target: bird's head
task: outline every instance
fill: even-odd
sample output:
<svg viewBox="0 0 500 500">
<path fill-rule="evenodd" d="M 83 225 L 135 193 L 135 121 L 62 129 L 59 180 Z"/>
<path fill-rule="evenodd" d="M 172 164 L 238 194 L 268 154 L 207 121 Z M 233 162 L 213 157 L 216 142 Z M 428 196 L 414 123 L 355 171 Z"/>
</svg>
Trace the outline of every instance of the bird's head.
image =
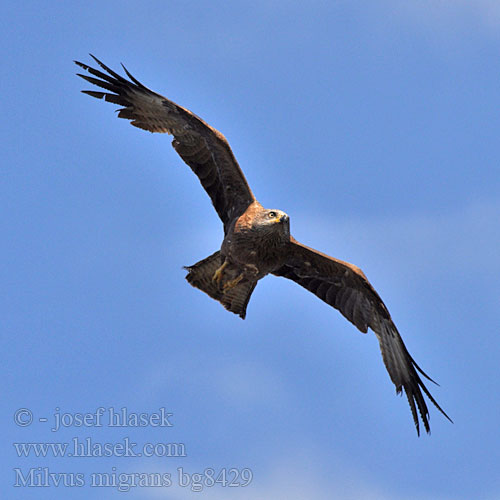
<svg viewBox="0 0 500 500">
<path fill-rule="evenodd" d="M 261 232 L 271 235 L 278 235 L 289 238 L 290 234 L 290 229 L 289 216 L 283 211 L 276 209 L 263 209 L 258 215 L 254 222 L 254 227 Z"/>
</svg>

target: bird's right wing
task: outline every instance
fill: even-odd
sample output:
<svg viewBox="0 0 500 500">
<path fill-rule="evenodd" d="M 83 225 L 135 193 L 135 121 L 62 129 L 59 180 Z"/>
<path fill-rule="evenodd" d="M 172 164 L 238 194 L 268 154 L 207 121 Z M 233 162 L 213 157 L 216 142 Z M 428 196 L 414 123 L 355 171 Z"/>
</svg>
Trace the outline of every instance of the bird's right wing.
<svg viewBox="0 0 500 500">
<path fill-rule="evenodd" d="M 130 80 L 119 75 L 92 56 L 105 73 L 80 62 L 74 62 L 91 75 L 78 74 L 81 78 L 109 92 L 83 90 L 85 94 L 122 106 L 117 117 L 131 120 L 132 125 L 149 131 L 171 134 L 174 138 L 172 144 L 176 151 L 198 177 L 203 187 L 210 197 L 213 205 L 222 221 L 226 230 L 229 223 L 235 218 L 241 215 L 255 199 L 225 137 L 193 113 L 145 87 L 124 68 Z"/>
<path fill-rule="evenodd" d="M 404 389 L 409 403 L 416 428 L 419 434 L 419 413 L 426 431 L 430 433 L 428 408 L 423 395 L 424 392 L 429 399 L 446 418 L 450 419 L 431 395 L 418 373 L 432 381 L 420 368 L 410 355 L 385 305 L 362 271 L 353 265 L 331 257 L 306 246 L 291 238 L 285 263 L 282 267 L 273 272 L 274 275 L 285 277 L 296 282 L 339 311 L 364 334 L 370 327 L 377 336 L 383 360 L 390 377 L 398 394 Z"/>
</svg>

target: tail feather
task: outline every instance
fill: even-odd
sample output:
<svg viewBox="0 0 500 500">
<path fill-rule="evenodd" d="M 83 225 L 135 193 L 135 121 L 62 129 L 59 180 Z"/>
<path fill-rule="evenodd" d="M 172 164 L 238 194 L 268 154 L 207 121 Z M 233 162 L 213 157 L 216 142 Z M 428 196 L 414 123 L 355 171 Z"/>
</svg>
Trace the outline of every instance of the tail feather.
<svg viewBox="0 0 500 500">
<path fill-rule="evenodd" d="M 232 288 L 224 292 L 218 283 L 213 280 L 213 275 L 222 263 L 222 258 L 219 250 L 213 254 L 197 263 L 191 266 L 186 266 L 185 269 L 189 271 L 186 277 L 187 281 L 193 286 L 208 294 L 209 296 L 218 301 L 228 310 L 239 315 L 243 320 L 246 315 L 246 309 L 252 293 L 255 287 L 257 282 L 243 281 Z"/>
</svg>

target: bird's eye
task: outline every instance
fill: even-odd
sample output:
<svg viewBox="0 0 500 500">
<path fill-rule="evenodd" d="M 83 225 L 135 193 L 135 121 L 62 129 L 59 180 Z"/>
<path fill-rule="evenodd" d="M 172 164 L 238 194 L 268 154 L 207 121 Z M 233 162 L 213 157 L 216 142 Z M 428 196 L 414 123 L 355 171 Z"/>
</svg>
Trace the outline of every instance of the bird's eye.
<svg viewBox="0 0 500 500">
<path fill-rule="evenodd" d="M 272 211 L 268 213 L 268 217 L 271 218 L 275 218 L 277 217 L 277 213 L 273 211 Z"/>
</svg>

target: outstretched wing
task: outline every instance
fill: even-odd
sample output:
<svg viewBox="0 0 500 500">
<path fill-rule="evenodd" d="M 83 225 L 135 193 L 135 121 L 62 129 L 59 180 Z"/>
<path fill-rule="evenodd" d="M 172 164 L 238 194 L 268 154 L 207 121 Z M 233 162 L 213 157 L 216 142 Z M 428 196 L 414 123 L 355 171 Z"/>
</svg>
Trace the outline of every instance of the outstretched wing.
<svg viewBox="0 0 500 500">
<path fill-rule="evenodd" d="M 216 210 L 224 225 L 225 231 L 233 219 L 240 216 L 255 199 L 225 137 L 193 113 L 145 87 L 124 68 L 129 80 L 117 74 L 96 58 L 91 56 L 105 72 L 100 71 L 80 62 L 74 62 L 93 76 L 78 74 L 81 78 L 109 92 L 83 90 L 85 94 L 122 106 L 117 117 L 131 120 L 132 125 L 153 132 L 167 133 L 173 135 L 172 145 L 184 161 L 198 177 L 203 187 L 209 195 Z"/>
<path fill-rule="evenodd" d="M 398 394 L 404 389 L 408 399 L 416 429 L 420 433 L 417 407 L 426 431 L 430 433 L 428 409 L 422 391 L 444 416 L 451 421 L 432 396 L 424 384 L 418 372 L 429 380 L 434 381 L 423 372 L 410 355 L 384 303 L 360 269 L 348 263 L 335 259 L 303 245 L 291 238 L 286 263 L 272 274 L 293 280 L 339 311 L 364 334 L 370 328 L 374 331 L 379 341 L 383 360 Z"/>
</svg>

